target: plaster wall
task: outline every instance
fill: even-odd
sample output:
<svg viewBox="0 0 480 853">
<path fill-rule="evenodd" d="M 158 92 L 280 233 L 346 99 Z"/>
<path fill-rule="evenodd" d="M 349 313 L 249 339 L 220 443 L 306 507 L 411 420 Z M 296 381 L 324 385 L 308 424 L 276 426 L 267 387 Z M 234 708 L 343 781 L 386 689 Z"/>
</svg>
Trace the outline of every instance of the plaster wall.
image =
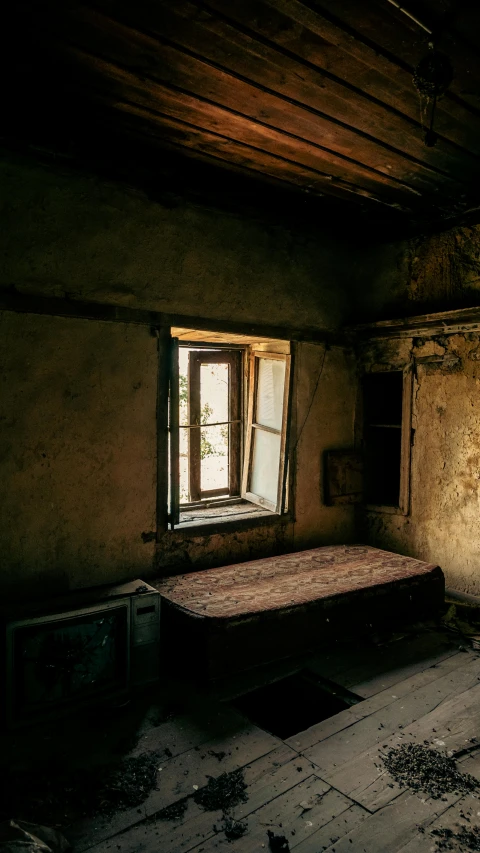
<svg viewBox="0 0 480 853">
<path fill-rule="evenodd" d="M 309 232 L 304 226 L 294 230 L 181 202 L 171 209 L 149 199 L 144 193 L 82 173 L 54 170 L 29 161 L 9 158 L 0 162 L 0 255 L 2 259 L 0 286 L 23 293 L 91 301 L 217 320 L 270 324 L 288 328 L 335 328 L 342 322 L 345 312 L 343 283 L 349 274 L 347 244 L 324 231 L 327 223 L 315 222 Z"/>
<path fill-rule="evenodd" d="M 264 524 L 260 527 L 210 535 L 179 531 L 164 533 L 157 546 L 149 534 L 156 529 L 156 425 L 157 341 L 148 328 L 132 325 L 1 312 L 0 321 L 2 397 L 0 407 L 0 502 L 3 508 L 0 527 L 1 583 L 4 595 L 49 595 L 80 587 L 217 565 L 330 542 L 350 541 L 354 536 L 352 507 L 326 507 L 323 502 L 322 455 L 325 448 L 352 445 L 355 382 L 352 355 L 341 349 L 305 344 L 298 346 L 294 380 L 293 425 L 297 439 L 295 477 L 295 522 Z"/>
<path fill-rule="evenodd" d="M 7 595 L 50 594 L 80 587 L 227 563 L 329 542 L 351 541 L 355 536 L 352 507 L 326 507 L 323 502 L 322 463 L 325 448 L 352 446 L 356 370 L 348 351 L 306 343 L 297 346 L 292 418 L 296 450 L 290 473 L 295 482 L 295 521 L 203 536 L 197 533 L 167 532 L 155 543 L 157 341 L 144 326 L 3 312 L 1 316 L 2 394 L 0 405 L 0 498 L 4 509 L 0 525 L 1 591 Z M 288 328 L 337 328 L 344 314 L 343 285 L 348 258 L 344 245 L 327 236 L 282 228 L 185 204 L 169 210 L 133 190 L 80 174 L 57 172 L 30 162 L 7 160 L 0 165 L 0 238 L 2 262 L 0 286 L 22 293 L 99 302 L 228 321 L 276 325 Z"/>
<path fill-rule="evenodd" d="M 155 545 L 143 542 L 141 534 L 155 527 L 156 394 L 157 342 L 145 327 L 3 312 L 0 316 L 1 399 L 0 404 L 0 556 L 2 593 L 29 595 L 60 593 L 73 587 L 112 582 L 126 576 L 133 578 L 151 570 Z"/>
<path fill-rule="evenodd" d="M 410 363 L 414 366 L 413 404 L 412 427 L 414 431 L 411 452 L 411 501 L 410 514 L 406 516 L 373 512 L 366 513 L 363 519 L 366 540 L 371 544 L 439 564 L 445 573 L 447 585 L 461 591 L 480 595 L 480 421 L 478 415 L 480 404 L 480 336 L 473 332 L 427 339 L 417 338 L 406 340 L 379 341 L 367 344 L 362 353 L 361 359 L 366 370 L 396 369 Z"/>
</svg>

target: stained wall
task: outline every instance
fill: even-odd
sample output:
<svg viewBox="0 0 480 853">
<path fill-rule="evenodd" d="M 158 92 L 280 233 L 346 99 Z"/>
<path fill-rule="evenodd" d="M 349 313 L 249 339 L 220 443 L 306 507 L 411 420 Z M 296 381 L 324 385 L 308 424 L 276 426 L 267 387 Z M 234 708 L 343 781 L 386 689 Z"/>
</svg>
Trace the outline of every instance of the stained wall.
<svg viewBox="0 0 480 853">
<path fill-rule="evenodd" d="M 480 341 L 476 328 L 461 334 L 372 340 L 359 353 L 359 370 L 382 370 L 412 365 L 414 377 L 411 465 L 411 506 L 409 515 L 370 512 L 364 515 L 358 534 L 368 542 L 440 564 L 445 573 L 448 585 L 461 591 L 480 594 L 480 424 L 478 416 L 480 404 Z M 351 317 L 354 322 L 401 318 L 408 318 L 420 315 L 477 306 L 480 298 L 480 225 L 473 223 L 445 229 L 438 233 L 366 248 L 361 263 L 366 285 L 351 295 Z"/>
<path fill-rule="evenodd" d="M 2 261 L 0 286 L 22 293 L 90 301 L 210 319 L 274 325 L 298 329 L 336 328 L 342 323 L 346 309 L 343 284 L 350 273 L 347 257 L 348 242 L 325 232 L 329 222 L 319 222 L 293 229 L 180 201 L 175 207 L 167 207 L 132 188 L 77 172 L 48 168 L 26 160 L 0 159 L 0 248 Z"/>
<path fill-rule="evenodd" d="M 0 524 L 1 590 L 13 596 L 47 595 L 81 587 L 230 562 L 322 543 L 350 541 L 355 537 L 352 507 L 326 507 L 323 498 L 323 452 L 330 447 L 352 446 L 356 368 L 348 349 L 303 343 L 296 347 L 293 402 L 294 456 L 291 471 L 295 484 L 294 520 L 210 535 L 165 532 L 155 545 L 156 468 L 157 340 L 145 326 L 3 311 L 1 317 L 0 486 L 3 511 Z M 268 324 L 298 329 L 336 329 L 346 314 L 342 283 L 347 273 L 345 245 L 328 235 L 285 228 L 184 203 L 170 210 L 134 190 L 81 174 L 10 159 L 1 164 L 0 248 L 2 260 L 0 286 L 25 295 L 54 296 L 68 301 L 87 300 L 222 321 Z"/>
<path fill-rule="evenodd" d="M 480 223 L 444 229 L 438 233 L 363 247 L 364 251 L 353 257 L 353 267 L 352 286 L 350 290 L 350 319 L 354 322 L 410 316 L 455 309 L 477 305 L 480 298 Z M 357 286 L 358 279 L 364 283 L 362 287 Z"/>
<path fill-rule="evenodd" d="M 361 353 L 361 360 L 366 371 L 396 369 L 411 365 L 413 369 L 413 397 L 410 500 L 410 511 L 408 515 L 375 512 L 359 513 L 359 520 L 363 527 L 363 537 L 371 544 L 439 564 L 445 573 L 447 585 L 460 591 L 480 595 L 480 418 L 480 334 L 474 331 L 459 334 L 376 341 L 365 345 Z"/>
<path fill-rule="evenodd" d="M 79 586 L 110 582 L 125 576 L 137 576 L 151 569 L 154 552 L 153 543 L 144 543 L 141 534 L 155 528 L 156 402 L 157 342 L 145 327 L 6 312 L 0 312 L 1 411 L 0 424 L 0 504 L 2 508 L 0 531 L 0 557 L 2 592 L 48 594 Z"/>
</svg>

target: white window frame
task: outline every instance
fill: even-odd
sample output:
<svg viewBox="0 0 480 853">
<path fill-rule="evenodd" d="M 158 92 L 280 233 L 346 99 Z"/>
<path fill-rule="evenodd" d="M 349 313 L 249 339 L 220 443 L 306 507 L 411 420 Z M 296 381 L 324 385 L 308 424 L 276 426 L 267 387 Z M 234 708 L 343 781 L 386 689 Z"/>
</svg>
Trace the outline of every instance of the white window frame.
<svg viewBox="0 0 480 853">
<path fill-rule="evenodd" d="M 242 497 L 249 501 L 278 514 L 282 513 L 285 502 L 286 480 L 286 451 L 288 420 L 291 356 L 283 354 L 253 350 L 250 354 L 249 363 L 247 423 L 246 428 L 246 443 L 244 455 L 242 490 Z M 279 430 L 256 423 L 254 416 L 256 406 L 258 383 L 258 368 L 260 359 L 271 360 L 282 360 L 285 364 L 285 377 L 281 429 Z M 280 436 L 280 451 L 276 501 L 272 502 L 255 493 L 251 489 L 253 452 L 254 442 L 254 434 L 256 430 L 273 433 Z"/>
</svg>

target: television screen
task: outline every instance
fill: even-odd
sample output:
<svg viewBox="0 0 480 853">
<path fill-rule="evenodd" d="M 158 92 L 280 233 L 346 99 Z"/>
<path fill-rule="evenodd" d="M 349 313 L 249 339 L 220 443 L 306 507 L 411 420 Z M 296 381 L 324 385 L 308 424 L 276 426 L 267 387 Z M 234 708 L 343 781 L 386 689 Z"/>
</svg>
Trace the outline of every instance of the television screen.
<svg viewBox="0 0 480 853">
<path fill-rule="evenodd" d="M 12 722 L 44 716 L 58 708 L 102 695 L 115 694 L 127 686 L 129 654 L 129 603 L 124 601 L 106 607 L 41 619 L 27 620 L 12 625 L 9 633 L 10 647 L 10 711 Z"/>
</svg>

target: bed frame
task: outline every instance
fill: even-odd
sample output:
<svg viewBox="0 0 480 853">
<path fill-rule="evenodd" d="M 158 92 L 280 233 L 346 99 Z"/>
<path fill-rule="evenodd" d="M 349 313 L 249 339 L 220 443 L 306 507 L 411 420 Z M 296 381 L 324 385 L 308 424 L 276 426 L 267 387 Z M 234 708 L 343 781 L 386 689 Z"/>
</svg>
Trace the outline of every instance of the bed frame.
<svg viewBox="0 0 480 853">
<path fill-rule="evenodd" d="M 364 545 L 324 547 L 166 578 L 154 583 L 162 597 L 162 644 L 164 661 L 185 673 L 194 672 L 209 679 L 215 679 L 277 659 L 301 653 L 340 640 L 351 639 L 436 616 L 444 602 L 444 576 L 439 566 Z"/>
</svg>

